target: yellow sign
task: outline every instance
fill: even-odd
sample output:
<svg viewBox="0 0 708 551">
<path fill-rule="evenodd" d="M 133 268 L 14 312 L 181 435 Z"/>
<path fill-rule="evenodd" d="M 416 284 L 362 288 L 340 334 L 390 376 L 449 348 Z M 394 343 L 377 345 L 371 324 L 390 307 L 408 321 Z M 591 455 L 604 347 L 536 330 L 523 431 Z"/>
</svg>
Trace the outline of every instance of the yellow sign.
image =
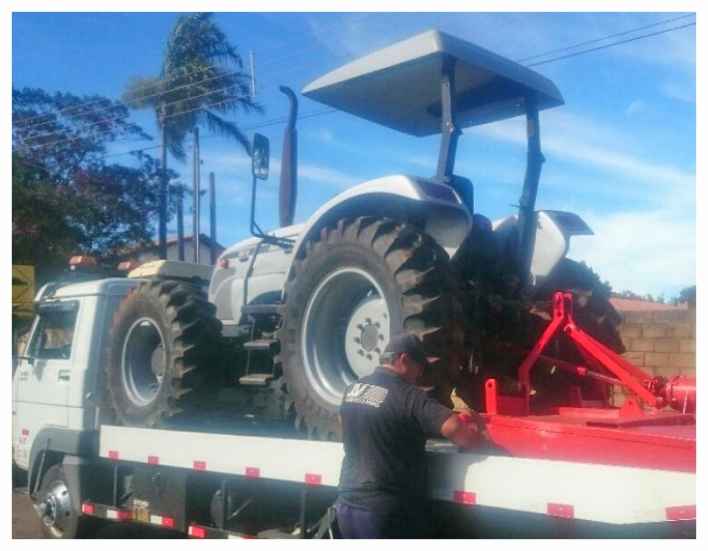
<svg viewBox="0 0 708 551">
<path fill-rule="evenodd" d="M 28 316 L 33 316 L 33 302 L 35 294 L 35 279 L 34 266 L 24 265 L 13 265 L 12 274 L 12 307 L 13 315 Z"/>
</svg>

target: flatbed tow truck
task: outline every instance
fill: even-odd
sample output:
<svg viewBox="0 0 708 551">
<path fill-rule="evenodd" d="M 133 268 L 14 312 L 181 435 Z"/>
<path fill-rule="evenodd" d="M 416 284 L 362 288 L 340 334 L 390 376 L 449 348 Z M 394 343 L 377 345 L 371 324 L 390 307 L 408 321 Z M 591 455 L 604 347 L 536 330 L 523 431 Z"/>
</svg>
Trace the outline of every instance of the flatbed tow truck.
<svg viewBox="0 0 708 551">
<path fill-rule="evenodd" d="M 295 239 L 292 226 L 225 251 L 215 269 L 168 262 L 138 268 L 137 274 L 46 285 L 37 293 L 35 318 L 26 355 L 20 357 L 13 379 L 13 463 L 27 473 L 28 490 L 48 536 L 62 539 L 90 535 L 97 521 L 134 522 L 155 525 L 195 538 L 323 538 L 336 536 L 333 508 L 342 457 L 341 443 L 308 439 L 295 422 L 273 423 L 248 410 L 251 401 L 241 401 L 235 418 L 208 417 L 206 400 L 194 412 L 203 418 L 186 425 L 139 424 L 176 411 L 189 389 L 178 384 L 194 370 L 208 372 L 218 364 L 188 365 L 172 361 L 173 372 L 165 371 L 167 346 L 156 321 L 165 309 L 173 317 L 179 299 L 183 313 L 202 312 L 189 322 L 171 318 L 164 331 L 178 325 L 181 353 L 196 348 L 192 329 L 201 326 L 207 335 L 222 323 L 206 315 L 215 310 L 224 317 L 223 332 L 213 341 L 218 362 L 225 350 L 217 347 L 243 328 L 225 323 L 235 313 L 280 319 L 288 304 L 245 303 L 246 288 L 279 298 L 291 258 L 302 259 L 314 248 L 310 229 Z M 569 285 L 559 284 L 548 302 L 548 322 L 536 342 L 513 365 L 511 392 L 503 374 L 464 379 L 473 372 L 456 373 L 458 386 L 478 381 L 489 446 L 465 453 L 442 441 L 428 441 L 429 498 L 434 501 L 430 521 L 435 537 L 696 537 L 695 380 L 683 377 L 652 377 L 585 332 L 572 311 L 578 304 Z M 309 225 L 333 242 L 377 230 L 375 245 L 393 239 L 394 222 L 370 224 L 364 209 L 385 199 L 432 215 L 426 226 L 445 244 L 459 246 L 466 232 L 438 232 L 437 220 L 468 224 L 472 210 L 459 197 L 471 184 L 453 189 L 454 144 L 460 132 L 454 124 L 454 100 L 460 99 L 461 121 L 490 121 L 487 101 L 505 117 L 525 113 L 530 131 L 538 127 L 538 109 L 562 104 L 558 89 L 543 77 L 477 47 L 432 31 L 348 65 L 312 83 L 305 93 L 350 112 L 362 111 L 372 120 L 424 134 L 443 124 L 438 180 L 395 177 L 363 183 L 318 210 L 349 219 L 317 226 L 317 212 Z M 576 214 L 533 210 L 534 200 L 526 199 L 528 221 L 537 218 L 536 249 L 524 241 L 523 251 L 540 251 L 537 264 L 526 254 L 524 272 L 542 278 L 542 261 L 561 262 L 571 237 L 591 231 Z M 404 299 L 384 301 L 361 285 L 363 269 L 346 267 L 332 273 L 343 275 L 337 298 L 356 285 L 368 292 L 348 321 L 354 341 L 387 339 L 367 317 L 383 318 Z M 325 391 L 344 374 L 329 372 L 307 391 L 317 392 L 295 404 L 305 422 L 326 429 L 334 398 Z M 274 373 L 250 373 L 244 361 L 235 389 L 247 397 L 264 396 L 268 405 L 279 405 Z M 330 326 L 347 312 L 336 310 L 310 327 L 327 329 L 301 341 L 314 356 L 331 349 Z M 399 249 L 395 254 L 424 264 L 442 252 L 412 221 L 406 231 L 429 249 Z M 529 170 L 523 196 L 534 196 L 542 159 L 538 132 L 529 131 Z M 285 374 L 304 385 L 295 342 L 286 338 L 297 329 L 276 324 L 287 352 Z M 534 396 L 541 368 L 549 379 L 557 370 L 565 381 L 543 408 Z M 495 229 L 481 218 L 481 237 L 502 242 L 517 218 L 509 218 Z M 367 372 L 374 357 L 342 343 L 345 357 L 351 352 L 354 374 Z M 560 337 L 577 350 L 581 363 L 546 356 Z M 452 277 L 441 261 L 421 272 L 410 269 L 412 281 L 425 281 L 425 274 L 438 273 L 438 284 Z M 125 304 L 161 304 L 158 316 L 143 310 L 127 319 Z M 619 408 L 608 400 L 610 385 L 622 386 L 630 397 Z M 245 342 L 244 347 L 266 344 L 264 354 L 279 344 L 272 335 Z M 389 111 L 374 110 L 377 103 L 358 101 L 368 91 L 380 99 Z M 127 336 L 121 341 L 112 329 L 122 313 Z M 316 397 L 329 398 L 329 409 L 307 409 Z M 254 156 L 254 200 L 257 157 L 267 166 L 267 146 Z M 417 313 L 437 302 L 434 297 L 414 303 Z M 420 94 L 407 94 L 405 84 L 426 84 Z M 199 287 L 211 277 L 211 303 Z M 233 300 L 219 302 L 221 288 L 233 290 Z M 520 229 L 520 236 L 533 236 L 535 224 Z M 306 363 L 308 379 L 322 366 Z M 325 315 L 328 308 L 310 309 L 305 313 Z M 425 285 L 412 294 L 431 292 Z M 200 279 L 197 268 L 210 272 Z"/>
</svg>

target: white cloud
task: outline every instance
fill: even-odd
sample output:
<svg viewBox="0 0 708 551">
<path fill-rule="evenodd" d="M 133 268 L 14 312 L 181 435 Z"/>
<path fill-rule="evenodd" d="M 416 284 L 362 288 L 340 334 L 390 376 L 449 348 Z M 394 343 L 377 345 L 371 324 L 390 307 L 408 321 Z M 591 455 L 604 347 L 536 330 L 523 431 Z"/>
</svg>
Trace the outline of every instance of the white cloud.
<svg viewBox="0 0 708 551">
<path fill-rule="evenodd" d="M 679 187 L 673 192 L 686 193 L 695 185 L 695 174 L 670 165 L 652 161 L 626 151 L 633 147 L 630 139 L 611 129 L 602 127 L 590 121 L 572 114 L 556 115 L 549 113 L 541 125 L 542 147 L 545 152 L 557 155 L 560 160 L 572 160 L 592 168 L 606 171 L 614 175 L 621 174 L 631 183 L 638 182 L 651 185 L 661 184 Z M 522 145 L 526 143 L 523 126 L 516 121 L 504 121 L 499 123 L 481 126 L 478 131 L 491 138 Z"/>
<path fill-rule="evenodd" d="M 646 111 L 647 107 L 645 102 L 640 99 L 636 99 L 631 102 L 628 106 L 625 111 L 625 116 L 631 117 L 639 113 Z"/>
<path fill-rule="evenodd" d="M 360 177 L 323 165 L 304 162 L 298 162 L 298 178 L 316 183 L 339 188 L 349 187 L 361 181 Z M 228 180 L 248 178 L 250 182 L 250 174 L 251 160 L 245 156 L 228 155 L 217 155 L 209 157 L 209 165 L 220 174 L 220 178 Z M 270 163 L 270 177 L 262 187 L 269 188 L 276 186 L 280 176 L 281 159 L 271 156 Z"/>
<path fill-rule="evenodd" d="M 584 260 L 598 272 L 603 279 L 607 279 L 617 291 L 628 289 L 639 294 L 667 295 L 673 290 L 696 283 L 696 235 L 694 218 L 672 209 L 610 214 L 590 214 L 584 216 L 596 234 L 592 237 L 575 237 L 571 243 L 570 257 L 580 260 Z"/>
<path fill-rule="evenodd" d="M 688 83 L 684 82 L 683 84 L 673 81 L 665 83 L 661 86 L 661 90 L 664 95 L 668 97 L 682 102 L 695 104 L 696 100 L 695 95 L 695 81 Z"/>
</svg>

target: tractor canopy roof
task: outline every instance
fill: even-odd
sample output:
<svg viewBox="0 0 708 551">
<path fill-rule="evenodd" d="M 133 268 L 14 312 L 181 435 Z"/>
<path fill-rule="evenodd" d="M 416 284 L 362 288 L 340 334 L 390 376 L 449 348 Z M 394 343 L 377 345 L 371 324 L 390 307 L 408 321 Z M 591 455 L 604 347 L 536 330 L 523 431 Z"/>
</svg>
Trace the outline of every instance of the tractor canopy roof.
<svg viewBox="0 0 708 551">
<path fill-rule="evenodd" d="M 441 81 L 443 62 L 446 57 L 455 61 L 455 109 L 457 126 L 467 127 L 505 119 L 525 113 L 524 97 L 535 94 L 539 110 L 564 104 L 560 91 L 549 79 L 517 63 L 468 42 L 435 30 L 431 30 L 392 45 L 351 62 L 320 77 L 305 87 L 302 92 L 305 96 L 338 109 L 403 132 L 417 136 L 425 136 L 439 133 L 441 122 Z"/>
</svg>

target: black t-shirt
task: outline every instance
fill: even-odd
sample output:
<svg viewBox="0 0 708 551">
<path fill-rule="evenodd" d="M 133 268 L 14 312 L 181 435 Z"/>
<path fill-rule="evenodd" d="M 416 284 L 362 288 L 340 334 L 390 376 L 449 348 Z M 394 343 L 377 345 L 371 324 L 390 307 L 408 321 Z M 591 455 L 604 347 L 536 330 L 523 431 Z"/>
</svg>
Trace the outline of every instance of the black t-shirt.
<svg viewBox="0 0 708 551">
<path fill-rule="evenodd" d="M 450 409 L 427 396 L 425 392 L 383 368 L 378 368 L 373 374 L 362 378 L 346 389 L 340 411 L 342 423 L 345 456 L 342 465 L 339 488 L 339 498 L 343 503 L 373 511 L 388 512 L 414 506 L 425 496 L 427 485 L 425 454 L 425 437 L 440 436 L 440 428 L 452 413 Z"/>
</svg>

